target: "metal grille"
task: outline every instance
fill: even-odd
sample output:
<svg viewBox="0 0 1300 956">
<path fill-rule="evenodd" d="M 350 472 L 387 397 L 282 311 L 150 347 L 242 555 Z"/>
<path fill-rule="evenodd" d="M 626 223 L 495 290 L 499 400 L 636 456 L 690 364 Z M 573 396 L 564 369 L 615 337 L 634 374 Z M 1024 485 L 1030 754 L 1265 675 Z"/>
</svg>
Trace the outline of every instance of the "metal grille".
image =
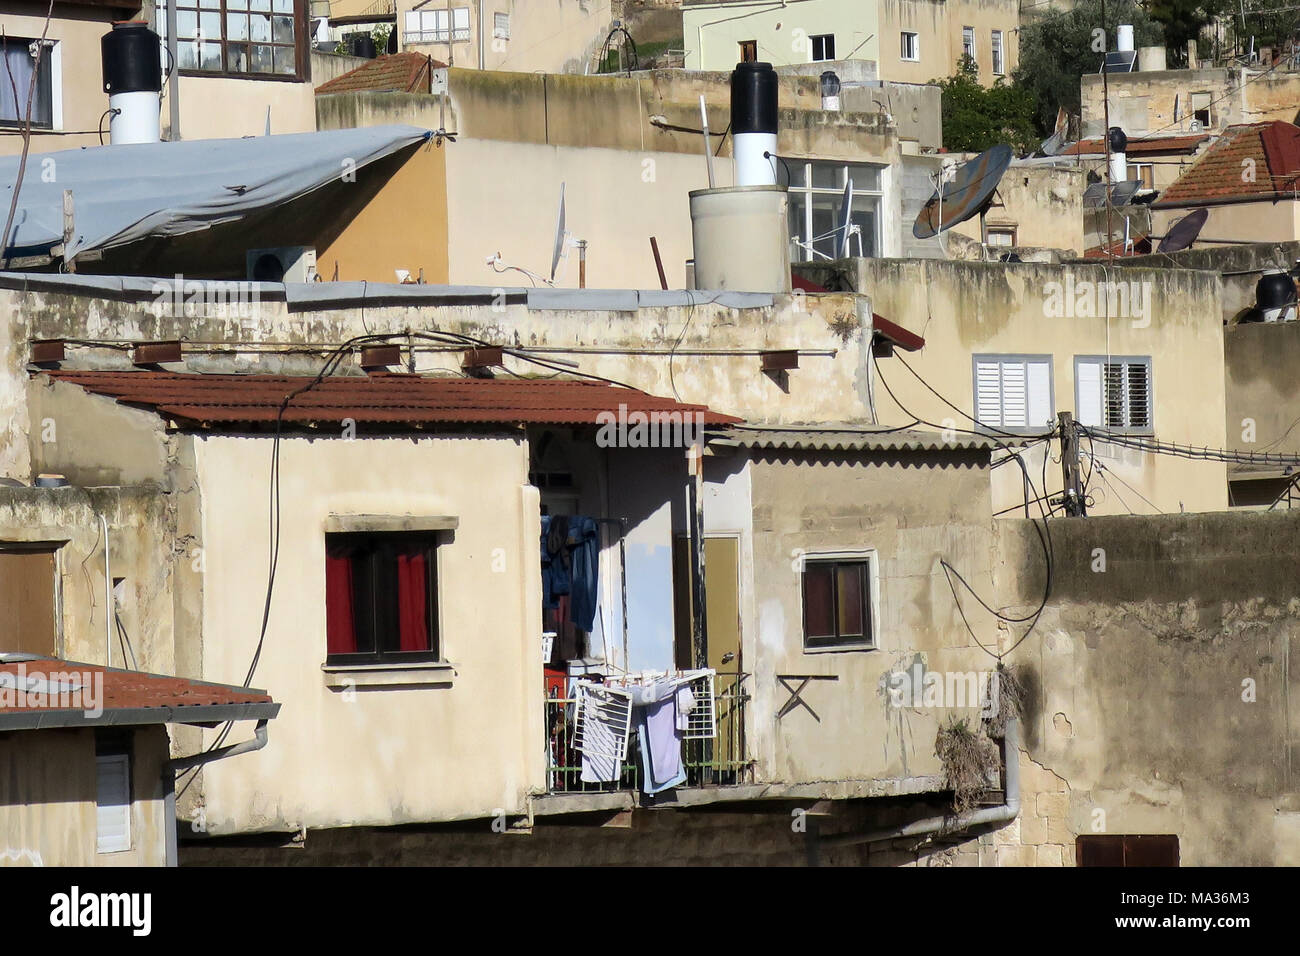
<svg viewBox="0 0 1300 956">
<path fill-rule="evenodd" d="M 683 754 L 688 786 L 726 786 L 752 782 L 752 762 L 747 756 L 745 732 L 745 710 L 750 697 L 745 685 L 750 675 L 743 673 L 718 674 L 710 678 L 713 684 L 712 705 L 716 734 L 712 739 L 686 739 L 683 744 Z"/>
<path fill-rule="evenodd" d="M 626 691 L 597 684 L 584 682 L 576 685 L 575 731 L 573 739 L 575 749 L 586 756 L 626 760 L 631 729 L 632 708 L 631 695 Z"/>
<path fill-rule="evenodd" d="M 717 721 L 716 717 L 714 673 L 710 672 L 691 680 L 688 685 L 696 704 L 687 716 L 687 727 L 683 733 L 683 740 L 694 740 L 715 739 L 717 735 Z"/>
<path fill-rule="evenodd" d="M 546 712 L 545 728 L 547 737 L 548 791 L 552 793 L 587 792 L 610 792 L 640 789 L 638 762 L 634 760 L 622 762 L 618 780 L 605 782 L 584 782 L 581 777 L 582 767 L 582 753 L 576 745 L 577 717 L 579 709 L 579 697 L 559 697 L 557 691 L 555 696 L 550 696 L 545 700 Z"/>
</svg>

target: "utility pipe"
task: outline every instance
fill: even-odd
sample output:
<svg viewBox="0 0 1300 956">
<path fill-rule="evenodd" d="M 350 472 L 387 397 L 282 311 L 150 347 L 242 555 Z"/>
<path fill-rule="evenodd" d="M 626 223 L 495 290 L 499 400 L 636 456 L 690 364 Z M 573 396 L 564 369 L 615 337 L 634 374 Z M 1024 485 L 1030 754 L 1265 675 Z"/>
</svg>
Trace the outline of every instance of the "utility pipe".
<svg viewBox="0 0 1300 956">
<path fill-rule="evenodd" d="M 836 847 L 870 843 L 930 834 L 942 831 L 949 833 L 965 830 L 978 825 L 1010 822 L 1018 817 L 1021 809 L 1019 751 L 1020 737 L 1020 718 L 1011 718 L 1007 722 L 1003 744 L 1005 775 L 1005 801 L 1002 805 L 970 812 L 955 817 L 937 816 L 918 820 L 895 828 L 825 837 L 820 840 L 822 846 Z"/>
<path fill-rule="evenodd" d="M 175 868 L 178 864 L 178 839 L 176 815 L 176 774 L 181 771 L 229 757 L 259 750 L 265 747 L 268 741 L 268 719 L 262 719 L 257 722 L 253 738 L 240 743 L 188 756 L 169 760 L 163 765 L 162 780 L 164 803 L 164 823 L 166 831 L 166 866 Z"/>
<path fill-rule="evenodd" d="M 109 539 L 108 525 L 105 516 L 101 514 L 98 516 L 102 527 L 103 535 L 105 590 L 106 645 L 106 667 L 111 667 L 111 651 L 113 632 L 114 613 L 112 591 L 112 582 L 110 570 Z M 123 664 L 125 669 L 125 658 Z"/>
</svg>

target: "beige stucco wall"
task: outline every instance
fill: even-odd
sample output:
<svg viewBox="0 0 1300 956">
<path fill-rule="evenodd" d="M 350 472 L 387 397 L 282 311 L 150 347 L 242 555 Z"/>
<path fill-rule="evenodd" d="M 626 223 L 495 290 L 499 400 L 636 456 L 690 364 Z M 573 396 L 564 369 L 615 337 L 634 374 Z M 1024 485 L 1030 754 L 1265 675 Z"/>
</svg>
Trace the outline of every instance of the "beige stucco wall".
<svg viewBox="0 0 1300 956">
<path fill-rule="evenodd" d="M 527 485 L 527 447 L 521 439 L 506 435 L 397 438 L 285 437 L 280 446 L 282 522 L 277 591 L 255 684 L 271 688 L 285 706 L 271 729 L 272 745 L 231 765 L 219 763 L 205 768 L 202 793 L 209 832 L 412 822 L 522 812 L 528 791 L 544 786 L 542 709 L 536 706 L 541 668 L 539 583 L 520 569 L 534 567 L 540 530 L 537 491 Z M 331 690 L 321 669 L 325 656 L 324 525 L 330 514 L 455 516 L 460 524 L 439 549 L 440 640 L 451 671 L 436 684 Z M 198 481 L 203 489 L 204 583 L 204 679 L 240 683 L 257 644 L 264 594 L 262 561 L 251 558 L 250 544 L 266 541 L 266 510 L 251 503 L 265 498 L 271 439 L 223 436 L 194 439 Z"/>
<path fill-rule="evenodd" d="M 136 728 L 133 740 L 131 850 L 99 854 L 96 849 L 96 774 L 94 730 L 86 729 L 57 729 L 24 731 L 8 734 L 0 751 L 0 866 L 163 866 L 166 862 L 166 833 L 161 781 L 163 760 L 167 759 L 167 735 L 161 726 Z"/>
<path fill-rule="evenodd" d="M 314 89 L 311 81 L 295 82 L 182 75 L 179 79 L 181 110 L 181 134 L 184 139 L 230 138 L 264 135 L 266 128 L 268 107 L 270 111 L 270 125 L 272 134 L 311 132 L 315 130 Z M 169 135 L 170 114 L 164 100 L 162 113 L 164 139 Z"/>
<path fill-rule="evenodd" d="M 879 70 L 882 78 L 900 81 L 921 83 L 950 76 L 956 72 L 963 50 L 963 27 L 975 28 L 978 80 L 987 87 L 1001 77 L 1009 77 L 1018 64 L 1019 3 L 1014 0 L 880 0 L 880 29 L 881 37 Z M 901 31 L 918 33 L 919 59 L 914 62 L 901 59 Z M 996 29 L 1003 33 L 1003 70 L 1001 74 L 993 74 L 992 51 L 992 33 Z"/>
<path fill-rule="evenodd" d="M 1258 242 L 1290 242 L 1300 237 L 1300 203 L 1293 200 L 1217 204 L 1209 207 L 1209 215 L 1196 241 L 1196 248 L 1208 248 L 1216 245 L 1215 240 L 1225 240 L 1229 243 Z M 1153 207 L 1151 211 L 1153 235 L 1164 235 L 1173 224 L 1191 212 L 1192 208 L 1165 208 Z"/>
<path fill-rule="evenodd" d="M 902 355 L 916 372 L 966 413 L 973 409 L 972 354 L 1051 354 L 1055 410 L 1075 410 L 1074 357 L 1082 355 L 1151 355 L 1154 435 L 1165 442 L 1223 448 L 1225 438 L 1219 410 L 1224 406 L 1223 338 L 1217 275 L 1176 270 L 1115 273 L 1102 267 L 983 264 L 920 260 L 857 260 L 861 288 L 871 293 L 872 308 L 884 317 L 924 336 L 928 345 L 920 353 Z M 1099 513 L 1220 510 L 1227 505 L 1224 464 L 1125 450 L 1100 442 L 1097 451 L 1103 466 L 1113 474 L 1109 485 L 1094 479 L 1095 510 Z M 1075 284 L 1115 281 L 1149 283 L 1149 314 L 1124 317 L 1053 317 L 1047 310 L 1054 282 L 1063 298 L 1067 277 Z M 884 358 L 879 365 L 884 378 L 907 409 L 933 422 L 951 420 L 958 429 L 971 423 L 932 395 L 897 362 Z M 1019 470 L 1007 465 L 995 477 L 994 511 L 1009 507 L 1024 500 Z M 877 407 L 884 424 L 906 424 L 909 419 L 878 387 Z M 1026 457 L 1037 483 L 1042 470 L 1041 445 Z M 1048 487 L 1060 491 L 1060 467 L 1048 463 Z"/>
<path fill-rule="evenodd" d="M 400 49 L 426 53 L 438 60 L 462 67 L 519 72 L 582 73 L 592 66 L 612 23 L 612 6 L 609 0 L 546 0 L 539 2 L 520 0 L 453 0 L 452 7 L 469 9 L 468 39 L 454 41 L 449 52 L 447 42 L 416 42 L 406 37 L 405 14 L 416 7 L 425 10 L 446 9 L 446 4 L 431 6 L 418 4 L 415 0 L 398 0 L 396 13 Z M 509 14 L 509 38 L 495 36 L 495 13 Z M 486 28 L 480 37 L 480 16 Z"/>
<path fill-rule="evenodd" d="M 1257 72 L 1223 69 L 1157 71 L 1107 75 L 1106 82 L 1110 97 L 1110 124 L 1122 126 L 1131 135 L 1159 131 L 1163 136 L 1189 132 L 1192 119 L 1191 99 L 1192 93 L 1208 93 L 1211 101 L 1211 124 L 1205 131 L 1216 132 L 1229 125 L 1274 120 L 1294 123 L 1297 118 L 1297 99 L 1300 95 L 1300 76 L 1285 71 Z M 1104 128 L 1104 109 L 1103 80 L 1099 74 L 1084 74 L 1080 81 L 1084 135 L 1098 135 Z M 1177 98 L 1180 117 L 1175 122 L 1174 107 Z"/>
<path fill-rule="evenodd" d="M 946 557 L 983 593 L 990 592 L 990 491 L 988 453 L 827 454 L 782 452 L 750 455 L 754 598 L 743 628 L 754 676 L 750 739 L 762 778 L 797 783 L 852 781 L 848 786 L 861 795 L 938 790 L 941 771 L 934 749 L 935 733 L 953 717 L 977 718 L 978 707 L 895 707 L 888 696 L 890 675 L 909 672 L 918 660 L 924 671 L 979 672 L 991 670 L 996 662 L 976 646 L 962 624 L 938 561 Z M 879 562 L 877 650 L 809 651 L 802 648 L 802 602 L 797 564 L 800 554 L 876 549 Z M 812 681 L 801 694 L 818 716 L 798 706 L 778 720 L 775 716 L 791 695 L 776 679 L 789 674 L 833 676 L 836 681 Z"/>
</svg>

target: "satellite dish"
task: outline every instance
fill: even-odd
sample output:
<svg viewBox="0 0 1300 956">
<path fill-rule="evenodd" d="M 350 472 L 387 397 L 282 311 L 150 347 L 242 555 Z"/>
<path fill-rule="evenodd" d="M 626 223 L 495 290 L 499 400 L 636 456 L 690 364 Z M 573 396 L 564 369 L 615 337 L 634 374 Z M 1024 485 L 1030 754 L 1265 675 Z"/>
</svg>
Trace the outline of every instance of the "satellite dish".
<svg viewBox="0 0 1300 956">
<path fill-rule="evenodd" d="M 1209 210 L 1203 207 L 1195 210 L 1182 218 L 1171 228 L 1167 232 L 1157 247 L 1157 252 L 1164 253 L 1175 252 L 1189 248 L 1198 237 L 1209 215 Z"/>
<path fill-rule="evenodd" d="M 991 205 L 996 188 L 1012 159 L 1012 149 L 1008 145 L 998 144 L 959 167 L 953 180 L 932 196 L 923 207 L 914 222 L 913 235 L 919 239 L 931 238 L 959 223 L 986 212 Z"/>
<path fill-rule="evenodd" d="M 557 270 L 564 248 L 566 232 L 565 227 L 565 183 L 561 182 L 561 186 L 556 228 L 553 243 L 553 252 L 550 273 L 550 281 L 554 282 Z"/>
<path fill-rule="evenodd" d="M 847 258 L 850 252 L 849 248 L 852 228 L 852 201 L 853 181 L 850 176 L 847 180 L 842 200 L 839 219 L 842 229 L 842 240 L 840 250 L 841 258 Z"/>
</svg>

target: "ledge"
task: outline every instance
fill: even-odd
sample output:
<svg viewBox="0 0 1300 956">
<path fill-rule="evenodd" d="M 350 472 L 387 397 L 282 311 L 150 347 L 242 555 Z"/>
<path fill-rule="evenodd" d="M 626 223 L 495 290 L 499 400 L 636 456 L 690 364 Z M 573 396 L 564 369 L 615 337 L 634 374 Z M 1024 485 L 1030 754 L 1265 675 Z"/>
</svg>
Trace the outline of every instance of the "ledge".
<svg viewBox="0 0 1300 956">
<path fill-rule="evenodd" d="M 363 687 L 403 686 L 432 686 L 452 684 L 455 676 L 455 666 L 447 661 L 413 664 L 343 665 L 322 665 L 326 685 L 331 688 L 344 689 Z"/>
<path fill-rule="evenodd" d="M 456 530 L 459 522 L 457 516 L 361 515 L 330 515 L 325 522 L 325 533 L 375 532 L 382 533 L 405 532 L 430 532 Z"/>
</svg>

